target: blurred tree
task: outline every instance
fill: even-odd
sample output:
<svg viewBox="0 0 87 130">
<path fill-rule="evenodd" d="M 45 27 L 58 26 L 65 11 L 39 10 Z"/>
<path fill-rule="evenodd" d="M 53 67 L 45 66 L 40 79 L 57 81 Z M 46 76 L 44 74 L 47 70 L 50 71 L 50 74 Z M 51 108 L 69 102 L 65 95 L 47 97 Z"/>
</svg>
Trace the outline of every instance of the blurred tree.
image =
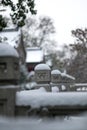
<svg viewBox="0 0 87 130">
<path fill-rule="evenodd" d="M 35 4 L 34 5 L 34 0 L 18 0 L 18 1 L 14 3 L 13 0 L 1 0 L 0 2 L 0 6 L 5 6 L 5 7 L 9 6 L 11 10 L 11 14 L 10 15 L 12 19 L 13 23 L 20 27 L 24 26 L 25 25 L 25 21 L 27 13 L 31 12 L 29 13 L 34 14 L 36 14 L 36 10 L 34 10 Z M 2 23 L 0 23 L 0 25 L 3 29 L 5 26 L 4 27 Z"/>
<path fill-rule="evenodd" d="M 72 31 L 72 35 L 74 36 L 76 40 L 75 39 L 75 43 L 70 45 L 71 49 L 71 50 L 75 55 L 73 59 L 72 59 L 70 64 L 67 68 L 69 73 L 75 77 L 76 77 L 76 82 L 87 82 L 87 30 L 86 28 L 84 29 L 77 29 Z"/>
<path fill-rule="evenodd" d="M 62 50 L 57 50 L 54 52 L 53 61 L 54 67 L 60 69 L 62 72 L 65 71 L 70 62 L 71 58 L 71 54 L 70 47 L 68 45 L 64 44 L 61 49 Z M 56 66 L 55 67 L 55 65 L 56 65 Z"/>
<path fill-rule="evenodd" d="M 23 31 L 25 46 L 28 47 L 40 47 L 47 53 L 51 51 L 52 52 L 55 48 L 56 44 L 57 46 L 55 39 L 54 41 L 54 37 L 53 37 L 55 33 L 55 27 L 54 27 L 52 19 L 46 16 L 44 17 L 45 16 L 37 18 L 35 17 L 29 17 L 26 21 L 26 23 L 24 27 L 23 26 Z"/>
<path fill-rule="evenodd" d="M 82 54 L 86 52 L 87 52 L 87 28 L 83 29 L 79 29 L 79 28 L 75 30 L 71 30 L 73 31 L 71 32 L 73 37 L 75 37 L 75 43 L 73 44 L 71 44 L 73 51 L 77 51 L 77 53 Z"/>
<path fill-rule="evenodd" d="M 51 53 L 50 52 L 47 58 L 47 64 L 51 66 L 52 69 L 58 69 L 62 71 L 64 68 L 64 63 L 61 59 L 59 55 L 61 52 L 57 50 L 53 50 L 55 51 Z"/>
<path fill-rule="evenodd" d="M 0 31 L 3 31 L 1 30 L 7 26 L 7 23 L 5 19 L 1 14 L 0 17 Z"/>
<path fill-rule="evenodd" d="M 59 53 L 60 52 L 56 49 L 58 45 L 57 44 L 55 40 L 55 35 L 56 31 L 54 26 L 53 21 L 50 17 L 46 16 L 40 16 L 42 17 L 37 18 L 39 17 L 30 17 L 27 19 L 26 19 L 25 23 L 26 23 L 24 27 L 22 28 L 23 32 L 25 46 L 28 47 L 39 47 L 43 49 L 45 56 L 46 63 L 48 63 L 51 67 L 52 65 L 54 69 L 55 68 L 59 67 L 59 61 L 61 65 L 60 65 L 62 69 L 63 64 L 64 63 L 60 62 Z"/>
</svg>

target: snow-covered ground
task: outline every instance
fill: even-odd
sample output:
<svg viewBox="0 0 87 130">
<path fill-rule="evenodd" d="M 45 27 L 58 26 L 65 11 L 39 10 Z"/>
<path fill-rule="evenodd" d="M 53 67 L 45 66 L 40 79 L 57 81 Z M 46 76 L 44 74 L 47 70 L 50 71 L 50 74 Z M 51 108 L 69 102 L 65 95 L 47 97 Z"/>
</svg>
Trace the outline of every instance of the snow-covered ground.
<svg viewBox="0 0 87 130">
<path fill-rule="evenodd" d="M 54 119 L 55 118 L 51 119 L 43 118 L 44 119 L 40 118 L 17 118 L 11 119 L 13 118 L 2 118 L 1 116 L 0 121 L 0 130 L 87 130 L 87 119 L 86 115 L 85 117 L 83 116 L 79 116 L 81 117 L 69 117 L 61 118 L 57 117 Z"/>
</svg>

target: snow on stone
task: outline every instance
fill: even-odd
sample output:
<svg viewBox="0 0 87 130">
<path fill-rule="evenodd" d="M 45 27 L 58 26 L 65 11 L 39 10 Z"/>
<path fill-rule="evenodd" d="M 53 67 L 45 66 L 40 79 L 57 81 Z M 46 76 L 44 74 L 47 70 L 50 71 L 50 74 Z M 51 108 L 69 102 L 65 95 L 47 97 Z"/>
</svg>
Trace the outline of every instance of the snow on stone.
<svg viewBox="0 0 87 130">
<path fill-rule="evenodd" d="M 30 83 L 26 83 L 25 88 L 25 89 L 29 90 L 34 89 L 37 84 L 36 82 L 28 82 Z"/>
<path fill-rule="evenodd" d="M 53 71 L 52 69 L 51 74 L 59 74 L 63 77 L 66 77 L 70 79 L 75 80 L 75 78 L 74 77 L 70 75 L 65 72 L 62 73 L 62 72 L 57 69 L 54 70 Z"/>
<path fill-rule="evenodd" d="M 16 85 L 0 85 L 0 88 L 6 89 L 13 88 L 19 88 L 19 86 L 18 85 L 14 86 Z"/>
<path fill-rule="evenodd" d="M 52 92 L 55 93 L 59 92 L 59 88 L 57 86 L 53 86 L 55 87 L 52 87 Z"/>
<path fill-rule="evenodd" d="M 1 57 L 6 56 L 12 56 L 19 57 L 19 56 L 15 48 L 14 49 L 11 45 L 4 43 L 0 43 L 0 56 L 3 56 Z"/>
<path fill-rule="evenodd" d="M 34 73 L 36 72 L 32 71 L 30 72 L 29 73 L 27 77 L 29 79 L 36 74 Z"/>
<path fill-rule="evenodd" d="M 50 70 L 50 67 L 47 65 L 43 63 L 42 64 L 38 64 L 35 68 L 35 70 Z"/>
<path fill-rule="evenodd" d="M 62 90 L 66 90 L 66 86 L 64 85 L 62 85 L 61 88 Z"/>
<path fill-rule="evenodd" d="M 76 83 L 75 86 L 77 87 L 81 87 L 82 86 L 87 87 L 87 83 Z"/>
<path fill-rule="evenodd" d="M 51 73 L 52 74 L 61 74 L 61 73 L 57 68 L 56 70 L 52 70 Z"/>
<path fill-rule="evenodd" d="M 27 48 L 26 51 L 27 55 L 26 53 L 26 63 L 30 63 L 41 62 L 43 61 L 43 51 L 39 48 Z"/>
<path fill-rule="evenodd" d="M 73 76 L 69 75 L 64 72 L 65 73 L 61 73 L 62 78 L 63 77 L 66 77 L 70 79 L 75 80 L 75 78 Z"/>
<path fill-rule="evenodd" d="M 77 91 L 87 91 L 87 83 L 76 83 L 71 87 L 75 87 Z"/>
<path fill-rule="evenodd" d="M 19 106 L 31 106 L 33 108 L 38 108 L 42 106 L 55 106 L 62 105 L 60 106 L 64 105 L 62 106 L 66 105 L 64 106 L 69 105 L 69 106 L 80 105 L 87 105 L 87 92 L 63 92 L 59 93 L 45 92 L 42 90 L 40 90 L 36 89 L 38 90 L 25 91 L 21 91 L 16 93 L 16 105 Z"/>
</svg>

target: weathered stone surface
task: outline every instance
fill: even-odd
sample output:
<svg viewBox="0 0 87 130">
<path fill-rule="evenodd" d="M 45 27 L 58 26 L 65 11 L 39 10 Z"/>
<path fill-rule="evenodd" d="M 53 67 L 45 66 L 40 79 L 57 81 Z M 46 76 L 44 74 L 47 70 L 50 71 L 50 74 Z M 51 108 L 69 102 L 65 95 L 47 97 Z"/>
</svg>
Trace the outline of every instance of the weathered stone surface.
<svg viewBox="0 0 87 130">
<path fill-rule="evenodd" d="M 0 115 L 7 116 L 14 116 L 15 114 L 15 102 L 16 98 L 15 100 L 16 91 L 19 89 L 14 86 L 7 86 L 9 87 L 5 86 L 0 86 Z"/>
<path fill-rule="evenodd" d="M 61 82 L 61 72 L 58 70 L 52 70 L 51 73 L 51 82 L 53 83 L 57 83 Z"/>
<path fill-rule="evenodd" d="M 49 66 L 45 64 L 40 64 L 36 66 L 35 69 L 35 81 L 38 83 L 44 83 L 42 84 L 46 83 L 50 83 L 51 77 L 51 71 Z"/>
<path fill-rule="evenodd" d="M 1 44 L 0 45 L 0 84 L 17 84 L 20 77 L 20 73 L 19 70 L 20 72 L 19 67 L 19 56 L 16 50 L 11 46 L 7 44 L 3 44 L 5 43 Z"/>
</svg>

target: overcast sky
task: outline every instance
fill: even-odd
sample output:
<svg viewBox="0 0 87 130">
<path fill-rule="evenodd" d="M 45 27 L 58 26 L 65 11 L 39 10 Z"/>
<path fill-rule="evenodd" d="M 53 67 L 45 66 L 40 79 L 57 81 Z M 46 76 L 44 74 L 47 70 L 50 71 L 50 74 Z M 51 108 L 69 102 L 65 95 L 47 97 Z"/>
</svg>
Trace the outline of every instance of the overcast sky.
<svg viewBox="0 0 87 130">
<path fill-rule="evenodd" d="M 72 42 L 74 42 L 74 38 L 71 35 L 71 30 L 78 28 L 82 28 L 87 27 L 87 0 L 35 0 L 35 4 L 36 4 L 35 8 L 37 11 L 37 16 L 47 16 L 51 17 L 52 20 L 53 18 L 55 28 L 56 30 L 56 40 L 59 46 L 60 45 L 61 45 L 65 43 L 68 44 Z M 15 1 L 17 0 L 12 0 Z"/>
<path fill-rule="evenodd" d="M 72 42 L 71 30 L 78 28 L 78 27 L 81 28 L 87 27 L 87 0 L 35 0 L 36 6 L 35 8 L 37 9 L 37 15 L 43 15 L 50 16 L 54 21 L 54 25 L 56 29 L 56 39 L 59 45 L 60 44 L 67 43 L 67 44 Z"/>
</svg>

